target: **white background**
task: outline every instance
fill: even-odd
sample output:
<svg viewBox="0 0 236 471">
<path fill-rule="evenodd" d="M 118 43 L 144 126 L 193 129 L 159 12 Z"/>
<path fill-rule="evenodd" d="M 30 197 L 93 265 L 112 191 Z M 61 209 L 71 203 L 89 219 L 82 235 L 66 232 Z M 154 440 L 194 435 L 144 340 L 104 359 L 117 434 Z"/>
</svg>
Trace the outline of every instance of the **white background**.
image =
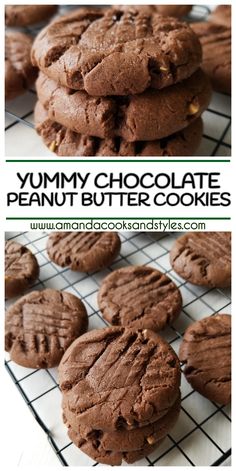
<svg viewBox="0 0 236 471">
<path fill-rule="evenodd" d="M 5 177 L 8 182 L 7 189 L 7 193 L 16 192 L 43 192 L 48 194 L 52 191 L 60 192 L 64 191 L 81 192 L 118 192 L 122 191 L 127 192 L 136 192 L 141 191 L 149 193 L 151 202 L 156 193 L 163 192 L 167 194 L 171 192 L 182 194 L 186 192 L 191 193 L 196 191 L 200 194 L 208 189 L 207 185 L 202 189 L 196 188 L 194 191 L 189 184 L 185 189 L 162 189 L 152 188 L 148 189 L 136 188 L 127 190 L 127 188 L 119 189 L 118 184 L 111 190 L 106 188 L 102 190 L 97 189 L 94 184 L 94 176 L 98 173 L 104 172 L 108 174 L 113 172 L 114 176 L 118 178 L 120 171 L 124 174 L 135 173 L 140 175 L 146 173 L 151 173 L 155 174 L 176 172 L 176 181 L 181 184 L 182 177 L 186 172 L 220 172 L 219 182 L 222 189 L 214 189 L 209 191 L 216 192 L 230 192 L 232 187 L 232 180 L 233 176 L 230 171 L 230 163 L 217 163 L 217 167 L 211 163 L 194 163 L 170 162 L 156 164 L 146 163 L 131 163 L 127 162 L 122 164 L 109 162 L 97 164 L 86 162 L 86 166 L 83 164 L 62 163 L 55 168 L 55 163 L 44 164 L 42 170 L 42 163 L 34 163 L 31 164 L 27 163 L 7 164 L 5 170 Z M 68 205 L 64 207 L 39 207 L 35 204 L 28 206 L 19 207 L 17 203 L 11 204 L 7 209 L 7 217 L 44 217 L 48 216 L 59 217 L 104 217 L 159 217 L 227 217 L 231 215 L 231 208 L 222 206 L 211 207 L 197 206 L 181 206 L 181 205 L 170 207 L 166 206 L 145 206 L 119 207 L 117 197 L 115 197 L 113 206 L 109 207 L 107 204 L 97 207 L 95 205 L 82 207 L 80 203 L 81 200 L 79 196 L 76 200 L 77 204 L 72 207 Z M 34 172 L 37 181 L 37 172 L 46 171 L 51 177 L 58 171 L 64 171 L 69 177 L 74 171 L 79 171 L 84 174 L 88 172 L 90 173 L 88 184 L 83 190 L 77 189 L 73 189 L 72 185 L 68 184 L 65 189 L 57 190 L 55 184 L 50 184 L 48 189 L 32 189 L 29 184 L 20 191 L 20 181 L 17 176 L 18 171 L 24 176 L 29 170 L 30 165 L 30 171 Z M 226 221 L 224 227 L 225 230 L 230 228 L 230 224 Z M 148 182 L 152 179 L 148 177 Z"/>
</svg>

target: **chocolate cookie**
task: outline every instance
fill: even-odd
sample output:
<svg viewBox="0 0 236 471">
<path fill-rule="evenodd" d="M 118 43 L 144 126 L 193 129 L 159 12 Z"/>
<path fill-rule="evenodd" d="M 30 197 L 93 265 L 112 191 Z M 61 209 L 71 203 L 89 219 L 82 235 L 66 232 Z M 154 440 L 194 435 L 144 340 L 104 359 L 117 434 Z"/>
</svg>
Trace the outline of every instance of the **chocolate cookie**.
<svg viewBox="0 0 236 471">
<path fill-rule="evenodd" d="M 214 23 L 223 25 L 229 28 L 231 28 L 231 5 L 218 5 L 209 17 L 209 20 Z"/>
<path fill-rule="evenodd" d="M 103 316 L 110 324 L 114 325 L 131 326 L 132 328 L 149 329 L 158 332 L 174 321 L 180 313 L 182 306 L 182 299 L 180 291 L 172 280 L 167 276 L 161 272 L 151 267 L 143 266 L 130 266 L 113 271 L 103 281 L 98 294 L 98 304 Z"/>
<path fill-rule="evenodd" d="M 202 65 L 203 69 L 210 79 L 212 83 L 213 88 L 215 91 L 229 94 L 231 93 L 231 29 L 219 24 L 208 22 L 202 22 L 198 23 L 192 23 L 192 28 L 198 36 L 202 45 L 203 51 L 203 61 Z"/>
<path fill-rule="evenodd" d="M 104 329 L 92 331 L 78 339 L 69 347 L 59 365 L 59 378 L 60 386 L 69 410 L 74 413 L 74 426 L 82 424 L 96 430 L 108 431 L 143 426 L 155 421 L 167 413 L 179 396 L 180 372 L 178 358 L 167 342 L 155 333 L 149 330 L 126 329 L 119 327 L 112 327 Z"/>
<path fill-rule="evenodd" d="M 36 87 L 39 100 L 46 109 L 50 119 L 77 133 L 104 138 L 118 136 L 129 142 L 138 141 L 151 141 L 169 136 L 183 129 L 200 116 L 209 104 L 211 96 L 211 86 L 209 80 L 203 72 L 199 69 L 193 76 L 182 82 L 162 90 L 151 89 L 139 95 L 124 97 L 107 97 L 97 98 L 89 96 L 85 91 L 78 91 L 72 94 L 68 88 L 58 86 L 58 84 L 41 73 L 37 81 Z"/>
<path fill-rule="evenodd" d="M 5 5 L 5 24 L 8 26 L 29 26 L 40 22 L 48 19 L 54 15 L 58 9 L 58 5 L 35 5 Z"/>
<path fill-rule="evenodd" d="M 166 436 L 175 424 L 179 415 L 181 401 L 179 396 L 175 403 L 165 415 L 157 421 L 149 425 L 143 427 L 139 427 L 131 430 L 118 430 L 110 432 L 105 432 L 101 430 L 94 430 L 89 427 L 84 427 L 83 424 L 73 426 L 74 420 L 74 414 L 69 411 L 64 401 L 63 411 L 65 424 L 71 428 L 81 436 L 81 442 L 83 440 L 96 442 L 97 448 L 101 448 L 106 451 L 120 452 L 135 451 L 144 449 L 147 445 L 153 445 L 166 437 Z"/>
<path fill-rule="evenodd" d="M 226 314 L 220 314 L 202 319 L 189 326 L 184 335 L 184 338 L 179 351 L 179 358 L 184 364 L 184 373 L 187 380 L 195 390 L 204 396 L 213 401 L 224 405 L 230 403 L 231 397 L 231 316 Z"/>
<path fill-rule="evenodd" d="M 182 277 L 186 280 L 196 285 L 220 288 L 230 287 L 231 283 L 231 232 L 189 232 L 177 239 L 170 253 L 170 259 L 173 269 Z"/>
<path fill-rule="evenodd" d="M 19 32 L 8 32 L 5 36 L 5 96 L 6 100 L 10 100 L 26 92 L 26 91 L 34 82 L 37 76 L 37 69 L 33 67 L 31 63 L 30 54 L 32 43 L 32 38 L 23 33 Z"/>
<path fill-rule="evenodd" d="M 192 5 L 154 5 L 154 8 L 156 8 L 157 12 L 163 15 L 168 16 L 172 16 L 178 18 L 180 18 L 186 15 L 191 11 L 192 7 Z"/>
<path fill-rule="evenodd" d="M 121 244 L 118 234 L 114 232 L 52 232 L 48 238 L 47 251 L 49 258 L 58 265 L 62 267 L 69 267 L 71 270 L 83 272 L 90 272 L 102 269 L 110 265 L 119 253 Z"/>
<path fill-rule="evenodd" d="M 179 18 L 181 18 L 185 16 L 191 11 L 192 7 L 192 5 L 171 5 L 165 4 L 167 5 L 143 5 L 138 7 L 143 9 L 158 13 L 164 16 L 169 16 Z"/>
<path fill-rule="evenodd" d="M 35 109 L 35 120 L 36 130 L 50 150 L 60 156 L 72 157 L 73 156 L 139 156 L 193 156 L 195 153 L 201 141 L 203 127 L 201 118 L 194 120 L 190 125 L 181 131 L 163 139 L 152 141 L 144 141 L 128 142 L 119 137 L 102 139 L 94 137 L 78 134 L 51 120 L 47 117 L 47 113 L 39 101 Z"/>
<path fill-rule="evenodd" d="M 130 464 L 152 453 L 156 449 L 159 444 L 159 441 L 153 445 L 146 445 L 144 449 L 134 451 L 124 452 L 112 451 L 110 450 L 108 451 L 102 448 L 96 440 L 86 440 L 82 439 L 78 432 L 69 427 L 68 432 L 69 437 L 77 447 L 78 447 L 91 458 L 96 461 L 100 463 L 105 464 L 116 466 L 121 465 L 123 460 Z"/>
<path fill-rule="evenodd" d="M 6 298 L 11 298 L 24 293 L 34 282 L 38 278 L 39 272 L 39 268 L 37 260 L 30 250 L 18 243 L 13 241 L 7 241 L 5 244 L 5 294 Z"/>
<path fill-rule="evenodd" d="M 160 89 L 178 82 L 192 75 L 198 69 L 201 59 L 201 47 L 197 37 L 188 25 L 173 18 L 164 17 L 156 13 L 146 12 L 141 9 L 132 6 L 124 11 L 118 7 L 106 9 L 98 9 L 86 8 L 77 10 L 56 20 L 40 32 L 34 43 L 32 51 L 32 58 L 33 64 L 39 67 L 46 75 L 62 85 L 78 90 L 85 90 L 89 94 L 95 96 L 139 94 L 151 86 Z"/>
<path fill-rule="evenodd" d="M 82 302 L 76 297 L 70 293 L 57 291 L 52 289 L 46 289 L 42 291 L 34 291 L 21 298 L 9 308 L 6 314 L 5 335 L 5 348 L 10 354 L 11 359 L 22 366 L 33 368 L 47 368 L 57 366 L 63 354 L 69 346 L 76 338 L 87 330 L 88 320 L 86 310 Z"/>
</svg>

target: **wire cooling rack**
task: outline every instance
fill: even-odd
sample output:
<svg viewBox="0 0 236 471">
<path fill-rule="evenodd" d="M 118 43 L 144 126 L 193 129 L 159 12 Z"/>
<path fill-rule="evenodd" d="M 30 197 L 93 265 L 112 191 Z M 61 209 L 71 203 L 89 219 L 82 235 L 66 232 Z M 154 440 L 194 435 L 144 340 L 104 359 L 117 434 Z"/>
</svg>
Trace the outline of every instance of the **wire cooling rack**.
<svg viewBox="0 0 236 471">
<path fill-rule="evenodd" d="M 183 309 L 179 317 L 172 326 L 165 329 L 162 334 L 177 353 L 185 329 L 194 321 L 217 312 L 223 313 L 230 313 L 231 304 L 230 295 L 230 290 L 208 289 L 195 286 L 181 279 L 171 268 L 169 261 L 169 250 L 180 233 L 119 233 L 122 241 L 121 252 L 109 269 L 89 275 L 62 269 L 49 261 L 46 252 L 47 233 L 23 233 L 19 234 L 10 232 L 5 236 L 27 246 L 36 256 L 40 266 L 40 275 L 33 289 L 55 288 L 61 290 L 65 290 L 81 298 L 86 306 L 89 317 L 89 330 L 96 328 L 104 328 L 107 324 L 100 314 L 97 304 L 97 292 L 103 278 L 112 270 L 132 264 L 142 264 L 152 266 L 168 274 L 180 288 L 183 299 Z M 140 466 L 216 466 L 225 463 L 230 454 L 231 430 L 230 406 L 220 407 L 205 398 L 193 390 L 182 374 L 181 394 L 182 392 L 181 412 L 178 422 L 159 448 L 149 456 L 135 463 Z M 24 368 L 7 359 L 6 367 L 15 384 L 37 421 L 44 431 L 51 445 L 63 466 L 94 466 L 98 464 L 81 452 L 68 438 L 62 419 L 61 408 L 61 395 L 57 381 L 57 369 L 35 370 Z M 7 301 L 7 307 L 13 302 Z"/>
<path fill-rule="evenodd" d="M 34 129 L 33 119 L 33 111 L 37 98 L 34 90 L 30 90 L 24 95 L 19 97 L 14 100 L 7 103 L 5 116 L 6 146 L 5 153 L 6 157 L 16 157 L 20 159 L 22 157 L 47 157 L 52 154 L 43 143 L 41 138 L 37 134 Z M 231 101 L 229 96 L 222 94 L 214 93 L 208 110 L 203 113 L 204 128 L 204 132 L 200 147 L 196 153 L 200 156 L 231 156 Z M 209 12 L 209 8 L 204 5 L 195 5 L 191 13 L 186 19 L 189 21 L 201 21 L 207 19 Z M 34 36 L 38 33 L 39 27 L 35 28 L 27 28 L 26 32 L 28 32 Z M 60 14 L 65 12 L 70 7 L 65 5 L 60 7 Z"/>
</svg>

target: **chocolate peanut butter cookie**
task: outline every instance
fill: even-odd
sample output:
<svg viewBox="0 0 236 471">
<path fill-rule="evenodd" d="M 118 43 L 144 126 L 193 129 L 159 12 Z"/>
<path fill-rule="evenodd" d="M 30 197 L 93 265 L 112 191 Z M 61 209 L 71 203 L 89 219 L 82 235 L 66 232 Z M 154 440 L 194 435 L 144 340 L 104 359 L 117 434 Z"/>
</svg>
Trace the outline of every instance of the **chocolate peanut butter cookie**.
<svg viewBox="0 0 236 471">
<path fill-rule="evenodd" d="M 59 156 L 66 156 L 70 157 L 75 156 L 124 156 L 193 156 L 195 153 L 200 143 L 203 129 L 201 118 L 194 120 L 189 126 L 178 132 L 172 135 L 162 139 L 153 141 L 144 141 L 128 142 L 119 137 L 102 139 L 94 137 L 79 134 L 70 130 L 48 118 L 47 113 L 39 101 L 35 109 L 35 123 L 37 131 L 50 151 L 54 152 Z"/>
<path fill-rule="evenodd" d="M 202 286 L 206 286 L 220 288 L 230 287 L 231 283 L 231 236 L 230 232 L 189 232 L 177 239 L 170 253 L 170 259 L 173 269 L 182 277 L 191 283 Z"/>
<path fill-rule="evenodd" d="M 231 28 L 231 5 L 218 5 L 209 17 L 209 20 L 214 23 L 223 25 L 229 28 Z"/>
<path fill-rule="evenodd" d="M 96 439 L 92 439 L 88 440 L 83 439 L 77 431 L 74 431 L 69 425 L 68 429 L 68 433 L 69 437 L 77 447 L 78 447 L 91 458 L 96 461 L 100 463 L 105 464 L 116 466 L 121 465 L 123 460 L 130 464 L 152 453 L 162 441 L 158 442 L 153 445 L 147 445 L 142 449 L 134 451 L 122 452 L 110 450 L 105 450 Z"/>
<path fill-rule="evenodd" d="M 153 5 L 154 8 L 156 8 L 156 11 L 161 14 L 167 16 L 172 16 L 178 18 L 180 18 L 186 15 L 191 11 L 192 7 L 192 5 Z"/>
<path fill-rule="evenodd" d="M 49 258 L 58 265 L 62 267 L 68 266 L 71 270 L 83 272 L 91 272 L 96 270 L 100 270 L 110 265 L 119 253 L 121 243 L 118 234 L 114 232 L 52 232 L 48 238 L 47 251 Z"/>
<path fill-rule="evenodd" d="M 59 6 L 55 5 L 40 5 L 5 5 L 5 22 L 7 26 L 29 26 L 51 18 L 56 12 Z"/>
<path fill-rule="evenodd" d="M 149 330 L 125 329 L 121 327 L 112 327 L 104 329 L 91 331 L 75 341 L 68 349 L 61 360 L 59 367 L 59 380 L 61 389 L 68 408 L 74 415 L 74 424 L 91 428 L 95 430 L 111 431 L 123 429 L 140 427 L 157 420 L 167 413 L 179 396 L 180 375 L 179 362 L 177 357 L 170 345 L 163 339 L 155 333 Z"/>
<path fill-rule="evenodd" d="M 37 81 L 36 87 L 39 100 L 46 110 L 50 119 L 75 132 L 90 136 L 94 136 L 102 138 L 111 138 L 118 136 L 129 142 L 138 141 L 152 141 L 169 136 L 183 129 L 200 116 L 210 103 L 211 91 L 210 81 L 200 69 L 189 78 L 171 87 L 160 90 L 150 89 L 138 95 L 123 97 L 106 97 L 98 98 L 92 97 L 83 91 L 77 91 L 72 94 L 70 89 L 63 87 L 58 87 L 57 83 L 41 73 Z"/>
<path fill-rule="evenodd" d="M 113 271 L 103 281 L 98 294 L 98 304 L 104 318 L 112 325 L 132 326 L 132 328 L 145 328 L 158 332 L 174 321 L 180 313 L 182 305 L 181 293 L 173 281 L 167 276 L 161 272 L 151 267 L 143 266 L 130 266 Z"/>
<path fill-rule="evenodd" d="M 16 242 L 12 241 L 7 241 L 5 244 L 5 294 L 6 298 L 11 298 L 24 293 L 34 282 L 38 278 L 39 272 L 39 268 L 38 263 L 36 258 L 29 249 Z"/>
<path fill-rule="evenodd" d="M 47 368 L 57 366 L 63 354 L 69 346 L 76 338 L 87 330 L 88 320 L 86 310 L 82 302 L 75 296 L 66 292 L 62 292 L 51 289 L 46 289 L 42 291 L 35 291 L 21 298 L 9 308 L 6 314 L 5 335 L 5 348 L 10 354 L 11 359 L 22 366 L 33 368 Z"/>
<path fill-rule="evenodd" d="M 215 91 L 229 94 L 231 93 L 231 29 L 221 24 L 217 24 L 210 22 L 202 22 L 198 23 L 192 23 L 192 28 L 198 36 L 202 45 L 203 53 L 203 57 L 202 68 L 209 77 L 212 83 L 213 88 Z"/>
<path fill-rule="evenodd" d="M 138 7 L 149 11 L 158 13 L 165 16 L 169 16 L 179 18 L 181 18 L 185 16 L 191 11 L 192 7 L 192 5 L 170 5 L 168 4 L 164 5 L 142 5 Z M 122 7 L 125 8 L 127 7 Z"/>
<path fill-rule="evenodd" d="M 131 6 L 130 9 L 123 10 L 118 7 L 107 9 L 80 9 L 56 20 L 40 32 L 34 43 L 32 51 L 32 58 L 33 64 L 39 67 L 46 75 L 62 85 L 78 90 L 85 90 L 89 94 L 95 96 L 139 94 L 151 86 L 160 89 L 178 82 L 192 75 L 198 69 L 201 59 L 201 47 L 198 39 L 188 25 L 173 18 L 166 17 Z"/>
<path fill-rule="evenodd" d="M 10 100 L 26 92 L 26 91 L 34 82 L 37 76 L 37 69 L 32 66 L 30 56 L 32 41 L 31 37 L 21 32 L 7 32 L 5 36 L 5 96 L 6 100 Z"/>
<path fill-rule="evenodd" d="M 179 358 L 184 364 L 184 373 L 187 380 L 196 391 L 211 400 L 224 405 L 230 403 L 231 397 L 231 316 L 226 314 L 220 314 L 202 319 L 189 326 L 184 335 L 184 338 L 179 351 Z"/>
<path fill-rule="evenodd" d="M 149 445 L 153 445 L 160 442 L 166 436 L 176 423 L 180 409 L 180 398 L 179 396 L 174 404 L 165 415 L 155 422 L 143 427 L 139 427 L 131 430 L 119 430 L 108 432 L 101 430 L 93 430 L 92 428 L 74 424 L 74 414 L 67 408 L 65 402 L 63 408 L 64 420 L 66 424 L 79 434 L 81 440 L 97 442 L 97 447 L 100 447 L 106 451 L 121 452 L 127 452 L 141 450 Z"/>
</svg>

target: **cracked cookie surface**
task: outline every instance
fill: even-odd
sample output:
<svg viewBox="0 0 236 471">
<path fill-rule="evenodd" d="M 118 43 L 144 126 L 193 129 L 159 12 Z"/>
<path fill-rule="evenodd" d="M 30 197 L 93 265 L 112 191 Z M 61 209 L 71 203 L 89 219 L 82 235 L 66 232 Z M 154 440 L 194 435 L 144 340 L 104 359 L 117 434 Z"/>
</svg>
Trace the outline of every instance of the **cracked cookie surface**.
<svg viewBox="0 0 236 471">
<path fill-rule="evenodd" d="M 226 314 L 220 314 L 204 318 L 189 326 L 186 331 L 179 351 L 179 359 L 184 363 L 184 367 L 183 371 L 187 380 L 195 390 L 204 396 L 213 401 L 224 405 L 229 403 L 231 398 L 231 316 Z"/>
<path fill-rule="evenodd" d="M 203 129 L 201 118 L 196 119 L 187 127 L 181 131 L 165 138 L 153 141 L 144 141 L 128 142 L 119 137 L 102 139 L 77 133 L 70 130 L 48 118 L 47 112 L 38 101 L 35 108 L 35 124 L 37 132 L 42 138 L 47 147 L 59 156 L 109 156 L 123 156 L 121 157 L 131 156 L 193 156 L 198 148 L 201 140 Z"/>
<path fill-rule="evenodd" d="M 32 51 L 32 60 L 46 75 L 62 85 L 79 90 L 85 90 L 89 95 L 97 96 L 138 94 L 150 87 L 163 88 L 178 82 L 192 75 L 197 69 L 201 61 L 201 47 L 198 39 L 189 26 L 173 18 L 166 17 L 140 9 L 131 7 L 123 12 L 122 8 L 115 7 L 107 9 L 80 9 L 60 18 L 41 31 L 35 40 Z"/>
<path fill-rule="evenodd" d="M 49 118 L 75 132 L 90 136 L 94 136 L 102 138 L 112 138 L 118 136 L 129 142 L 140 141 L 151 141 L 167 137 L 187 127 L 202 114 L 209 104 L 211 96 L 211 87 L 210 82 L 204 72 L 199 69 L 189 78 L 171 87 L 160 90 L 150 89 L 138 95 L 123 97 L 105 97 L 97 98 L 90 96 L 85 91 L 77 91 L 71 94 L 71 90 L 57 85 L 57 83 L 41 73 L 37 81 L 36 86 L 39 101 L 47 111 Z"/>
<path fill-rule="evenodd" d="M 98 294 L 98 304 L 104 318 L 112 325 L 119 325 L 126 327 L 149 329 L 157 332 L 169 325 L 173 323 L 180 313 L 182 305 L 182 299 L 180 291 L 172 280 L 167 276 L 158 270 L 145 266 L 131 266 L 116 270 L 107 276 L 103 281 Z"/>
<path fill-rule="evenodd" d="M 24 293 L 34 282 L 37 278 L 39 274 L 39 266 L 36 258 L 28 248 L 16 242 L 12 241 L 7 241 L 5 244 L 5 294 L 6 298 L 11 298 Z"/>
<path fill-rule="evenodd" d="M 110 265 L 119 253 L 121 244 L 118 234 L 114 232 L 52 232 L 49 236 L 47 244 L 47 252 L 50 259 L 58 265 L 62 267 L 68 266 L 71 270 L 83 272 L 89 272 L 102 269 Z"/>
<path fill-rule="evenodd" d="M 74 423 L 105 431 L 132 428 L 146 425 L 157 420 L 164 415 L 175 402 L 179 396 L 180 374 L 179 361 L 171 346 L 157 334 L 149 330 L 126 329 L 119 327 L 111 327 L 105 329 L 92 331 L 78 339 L 68 348 L 59 365 L 59 383 L 68 408 L 74 415 Z"/>
<path fill-rule="evenodd" d="M 230 232 L 190 232 L 177 239 L 170 253 L 170 261 L 173 268 L 180 276 L 191 283 L 202 286 L 206 286 L 220 288 L 230 287 L 231 283 L 231 236 Z"/>
<path fill-rule="evenodd" d="M 5 348 L 10 354 L 11 359 L 22 366 L 33 368 L 49 368 L 57 365 L 65 351 L 76 338 L 87 330 L 88 320 L 86 309 L 80 299 L 70 293 L 62 292 L 52 289 L 46 289 L 42 291 L 34 291 L 26 295 L 21 298 L 9 308 L 6 314 L 5 329 Z"/>
<path fill-rule="evenodd" d="M 24 33 L 18 32 L 7 32 L 5 36 L 5 96 L 6 100 L 11 100 L 26 92 L 29 87 L 33 84 L 37 76 L 37 69 L 31 65 L 30 53 L 32 45 L 32 38 Z"/>
</svg>

